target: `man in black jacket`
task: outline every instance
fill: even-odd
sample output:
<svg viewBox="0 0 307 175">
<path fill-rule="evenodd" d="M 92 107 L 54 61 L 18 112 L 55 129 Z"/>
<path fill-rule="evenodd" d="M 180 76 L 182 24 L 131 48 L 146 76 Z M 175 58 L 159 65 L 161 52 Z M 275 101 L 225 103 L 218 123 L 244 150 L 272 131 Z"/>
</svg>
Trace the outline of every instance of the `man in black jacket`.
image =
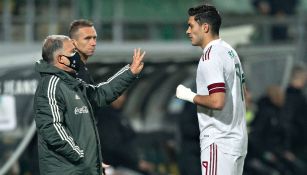
<svg viewBox="0 0 307 175">
<path fill-rule="evenodd" d="M 307 158 L 307 152 L 304 145 L 307 143 L 305 138 L 307 137 L 307 101 L 303 91 L 304 91 L 305 86 L 307 79 L 307 73 L 306 69 L 302 63 L 301 65 L 297 65 L 293 67 L 291 76 L 289 84 L 286 90 L 286 99 L 282 117 L 285 122 L 286 126 L 287 134 L 285 138 L 286 142 L 285 146 L 299 156 L 306 160 Z"/>
<path fill-rule="evenodd" d="M 69 32 L 69 36 L 72 40 L 77 50 L 80 55 L 81 60 L 76 60 L 77 66 L 77 78 L 81 79 L 85 82 L 87 83 L 94 84 L 94 80 L 90 74 L 88 69 L 86 65 L 87 62 L 89 57 L 91 57 L 94 53 L 96 48 L 96 44 L 97 34 L 94 25 L 91 21 L 83 19 L 77 19 L 79 20 L 74 20 L 70 25 Z"/>
<path fill-rule="evenodd" d="M 97 33 L 95 28 L 93 22 L 85 19 L 78 19 L 71 22 L 68 33 L 74 44 L 77 50 L 80 55 L 80 60 L 76 60 L 77 70 L 76 75 L 77 79 L 80 79 L 85 82 L 91 84 L 95 84 L 94 80 L 89 71 L 86 64 L 89 58 L 94 55 L 96 47 L 97 41 Z M 102 135 L 101 131 L 106 129 L 100 129 L 106 126 L 103 120 L 109 117 L 109 120 L 115 120 L 107 113 L 102 113 L 104 109 L 96 107 L 93 103 L 94 114 L 98 121 L 97 126 L 98 124 L 99 132 Z M 102 144 L 102 156 L 110 155 L 109 150 L 105 149 Z M 112 142 L 107 144 L 109 136 L 102 136 L 102 141 L 104 145 L 108 144 L 112 144 Z M 125 150 L 123 152 L 123 156 L 132 152 Z M 109 166 L 103 162 L 103 167 L 106 168 Z M 116 166 L 118 163 L 113 164 L 112 160 L 111 162 L 112 166 Z M 109 153 L 103 153 L 107 151 Z M 117 157 L 114 154 L 113 157 Z"/>
<path fill-rule="evenodd" d="M 80 59 L 78 59 L 74 60 L 76 64 L 76 78 L 89 84 L 95 84 L 93 77 L 92 77 L 86 64 L 89 58 L 90 57 L 94 55 L 96 48 L 97 37 L 97 33 L 93 23 L 91 21 L 84 19 L 78 19 L 71 22 L 68 33 L 70 38 L 72 39 L 74 46 L 75 44 L 76 49 L 80 56 Z M 99 115 L 97 115 L 97 111 L 100 110 L 95 104 L 92 104 L 92 105 L 96 119 L 99 121 Z M 103 169 L 104 168 L 106 168 L 110 166 L 102 162 Z M 98 121 L 98 127 L 101 127 L 100 124 Z"/>
<path fill-rule="evenodd" d="M 91 105 L 104 106 L 115 100 L 136 79 L 136 75 L 140 73 L 143 68 L 143 59 L 145 52 L 141 53 L 140 49 L 134 51 L 133 60 L 131 66 L 127 65 L 106 82 L 95 85 L 85 84 L 75 78 L 75 61 L 79 55 L 76 51 L 76 49 L 69 37 L 61 35 L 51 35 L 45 39 L 42 50 L 42 55 L 43 59 L 36 63 L 36 70 L 41 74 L 41 80 L 37 88 L 34 100 L 34 106 L 35 120 L 38 133 L 39 162 L 40 166 L 40 174 L 61 174 L 82 175 L 86 174 L 91 175 L 100 175 L 102 172 L 101 164 L 102 160 L 100 149 L 100 142 Z"/>
</svg>

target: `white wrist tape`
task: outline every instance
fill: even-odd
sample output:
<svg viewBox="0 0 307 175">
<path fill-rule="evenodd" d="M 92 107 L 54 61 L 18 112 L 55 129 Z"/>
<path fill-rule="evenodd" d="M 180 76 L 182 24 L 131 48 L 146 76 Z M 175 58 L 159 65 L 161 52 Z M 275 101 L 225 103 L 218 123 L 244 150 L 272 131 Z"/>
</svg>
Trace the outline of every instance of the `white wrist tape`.
<svg viewBox="0 0 307 175">
<path fill-rule="evenodd" d="M 197 94 L 191 91 L 191 89 L 184 86 L 180 84 L 180 85 L 177 86 L 176 93 L 176 97 L 180 99 L 188 101 L 192 103 L 194 103 L 193 98 L 194 100 L 194 98 Z"/>
</svg>

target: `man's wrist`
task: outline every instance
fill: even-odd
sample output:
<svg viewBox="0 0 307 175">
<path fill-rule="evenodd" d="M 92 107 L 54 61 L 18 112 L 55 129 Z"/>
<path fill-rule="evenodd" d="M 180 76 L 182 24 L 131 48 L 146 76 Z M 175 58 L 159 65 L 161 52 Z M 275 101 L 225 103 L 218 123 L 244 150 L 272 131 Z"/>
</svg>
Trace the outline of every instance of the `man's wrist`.
<svg viewBox="0 0 307 175">
<path fill-rule="evenodd" d="M 187 97 L 187 99 L 189 102 L 194 103 L 194 99 L 197 94 L 191 91 L 190 92 L 190 93 Z"/>
<path fill-rule="evenodd" d="M 194 98 L 197 94 L 190 90 L 192 89 L 185 87 L 185 86 L 180 84 L 180 85 L 177 86 L 176 93 L 177 98 L 188 101 L 192 103 L 194 103 Z"/>
</svg>

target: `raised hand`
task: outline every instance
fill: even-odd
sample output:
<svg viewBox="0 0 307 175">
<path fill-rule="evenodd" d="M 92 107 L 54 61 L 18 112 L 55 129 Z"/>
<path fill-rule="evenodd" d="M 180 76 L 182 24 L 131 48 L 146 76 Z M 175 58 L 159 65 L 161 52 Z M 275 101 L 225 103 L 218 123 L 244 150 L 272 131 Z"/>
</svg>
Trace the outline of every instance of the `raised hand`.
<svg viewBox="0 0 307 175">
<path fill-rule="evenodd" d="M 132 62 L 130 66 L 130 69 L 132 73 L 136 75 L 140 73 L 144 66 L 144 64 L 143 59 L 146 52 L 145 51 L 142 53 L 141 54 L 141 50 L 139 47 L 138 49 L 134 49 L 133 61 Z"/>
</svg>

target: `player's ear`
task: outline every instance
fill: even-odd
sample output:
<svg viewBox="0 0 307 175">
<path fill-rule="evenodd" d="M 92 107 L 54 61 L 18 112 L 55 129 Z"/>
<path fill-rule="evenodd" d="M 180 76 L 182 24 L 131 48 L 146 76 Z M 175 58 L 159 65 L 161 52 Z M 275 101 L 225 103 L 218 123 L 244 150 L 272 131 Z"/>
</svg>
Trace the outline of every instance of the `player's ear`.
<svg viewBox="0 0 307 175">
<path fill-rule="evenodd" d="M 77 47 L 77 41 L 75 39 L 71 39 L 71 40 L 75 47 Z"/>
<path fill-rule="evenodd" d="M 210 28 L 210 27 L 208 23 L 204 23 L 203 22 L 202 27 L 205 33 L 208 33 Z"/>
</svg>

